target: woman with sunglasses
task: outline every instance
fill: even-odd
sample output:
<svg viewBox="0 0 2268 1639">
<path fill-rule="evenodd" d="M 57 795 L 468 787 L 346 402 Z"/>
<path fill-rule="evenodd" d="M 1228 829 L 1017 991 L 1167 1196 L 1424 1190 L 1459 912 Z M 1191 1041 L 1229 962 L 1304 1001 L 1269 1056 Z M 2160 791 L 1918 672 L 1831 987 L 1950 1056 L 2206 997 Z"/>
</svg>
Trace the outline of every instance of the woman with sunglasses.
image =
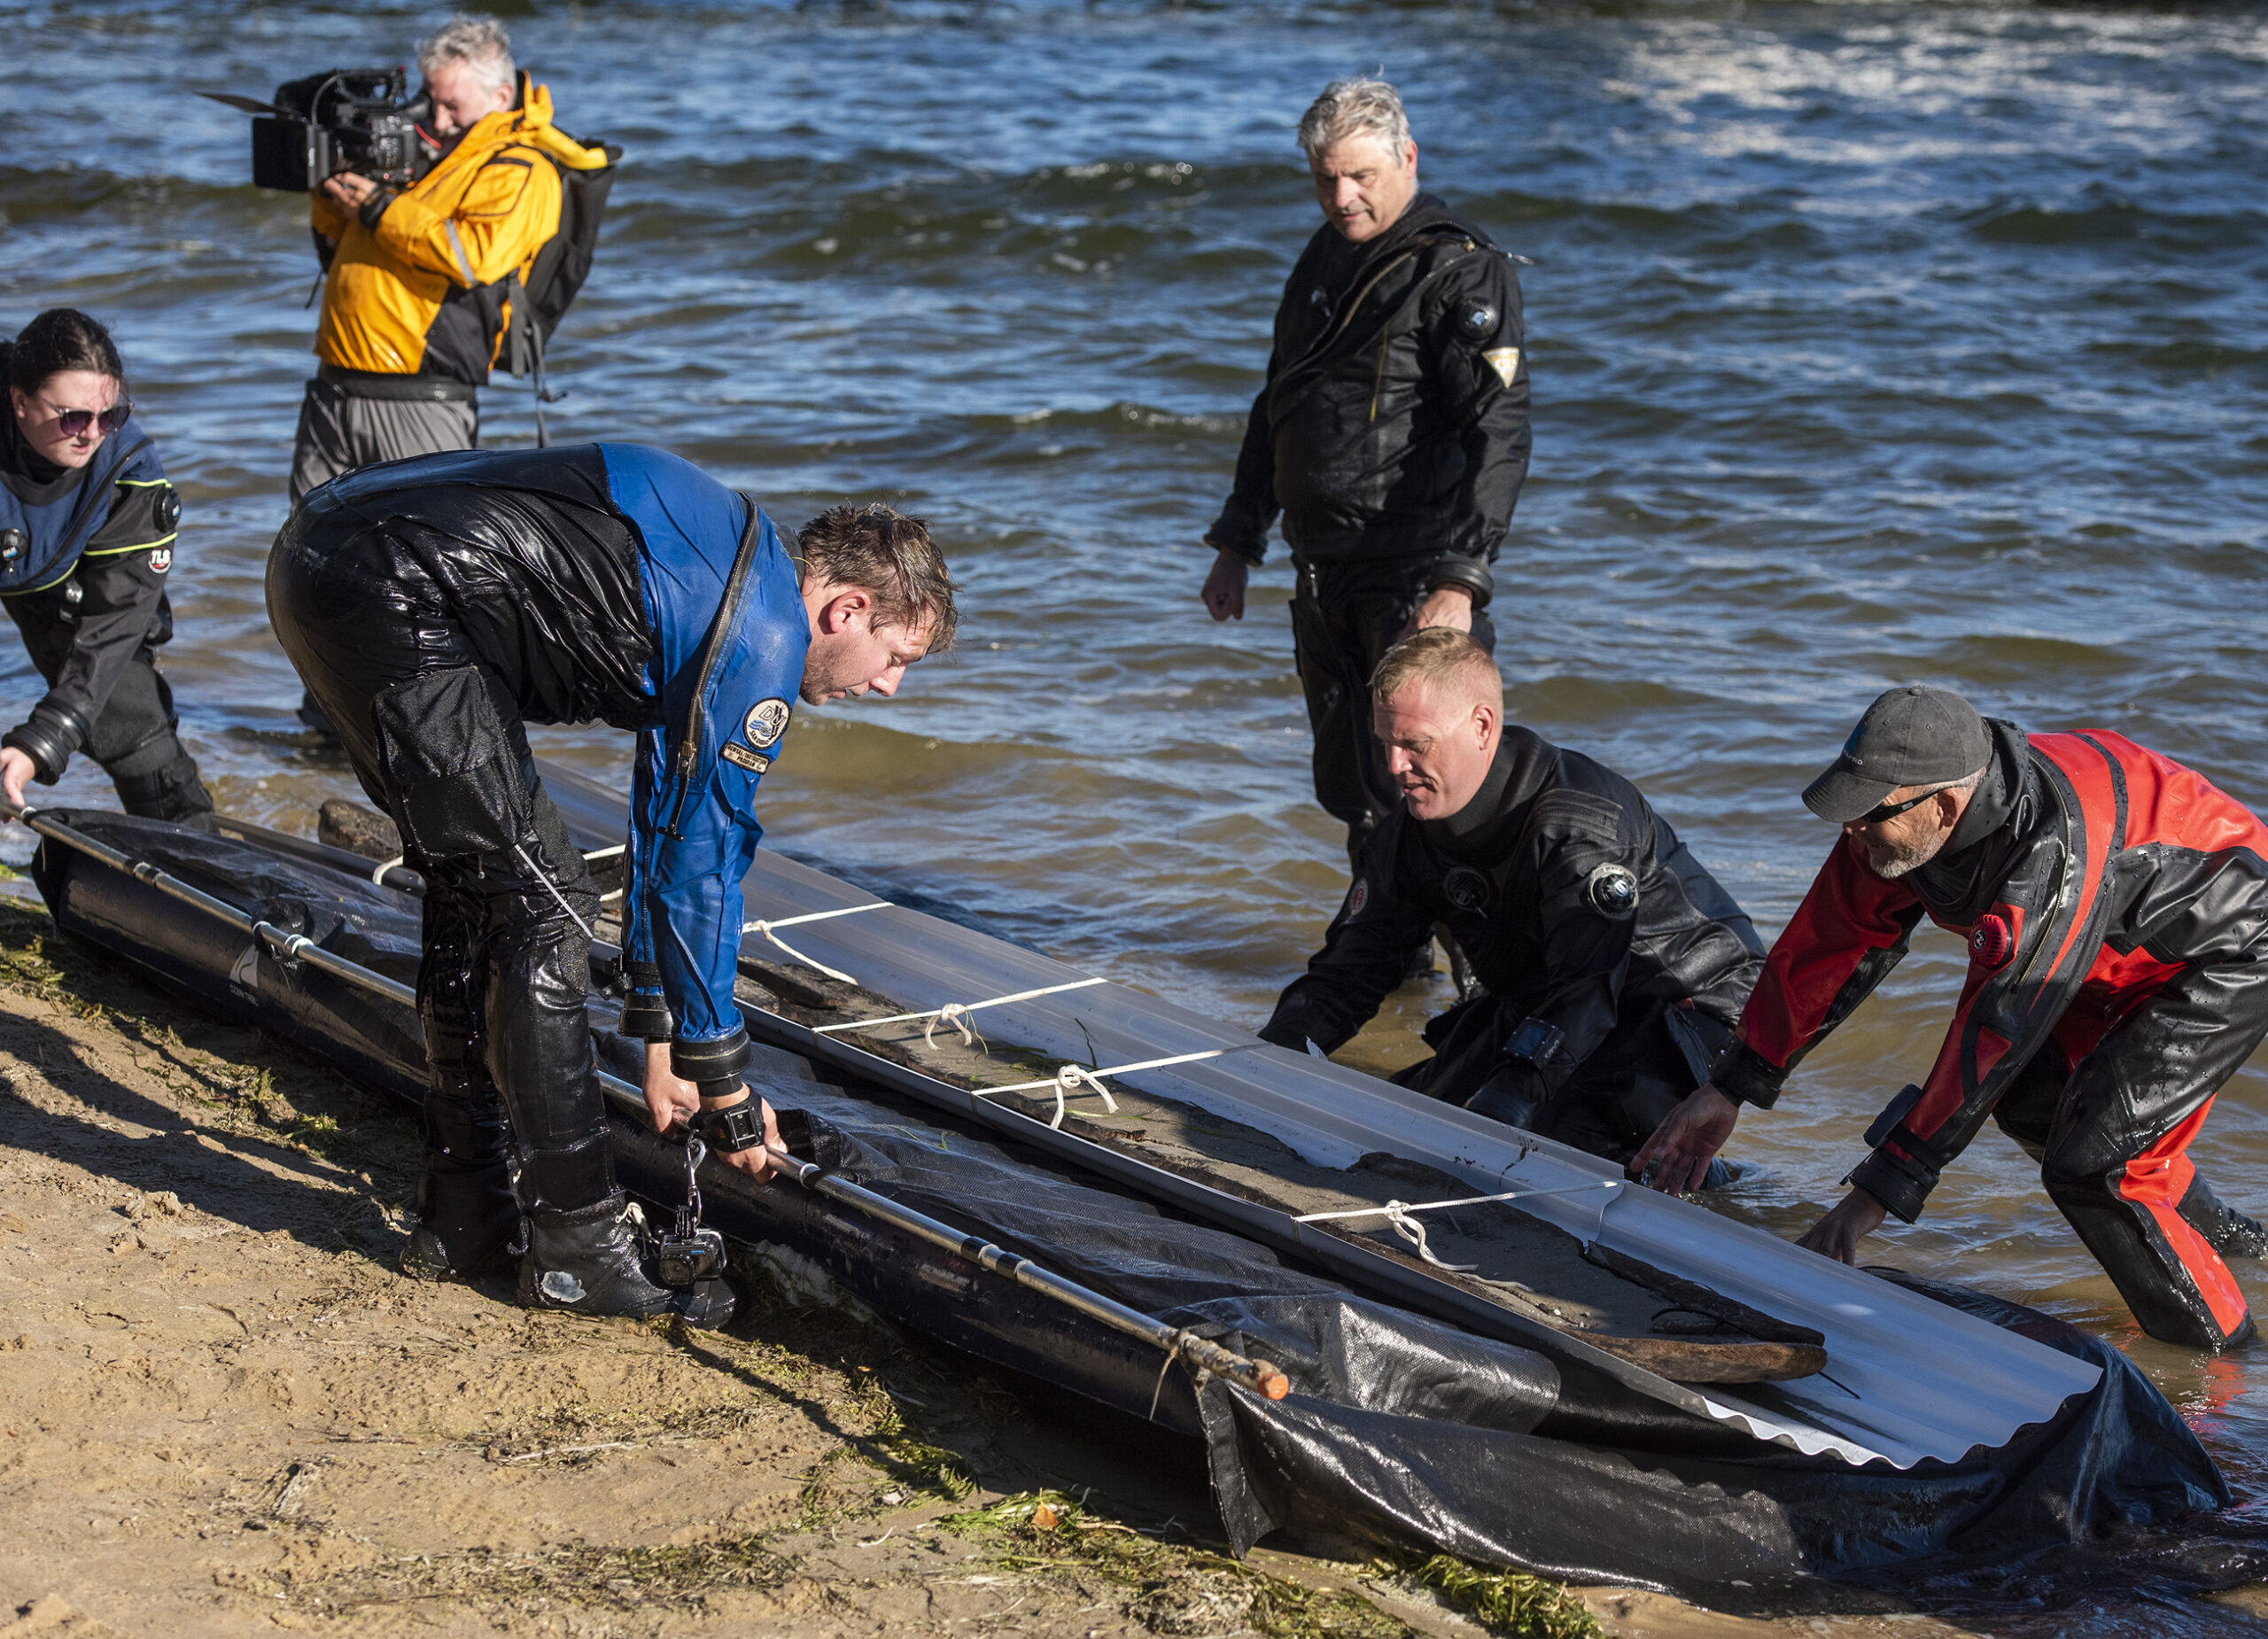
<svg viewBox="0 0 2268 1639">
<path fill-rule="evenodd" d="M 214 808 L 194 762 L 180 742 L 171 690 L 155 666 L 155 651 L 173 633 L 165 579 L 172 563 L 181 505 L 151 441 L 132 422 L 122 361 L 105 328 L 80 311 L 58 307 L 38 315 L 12 343 L 0 341 L 0 374 L 7 382 L 8 414 L 0 415 L 0 594 L 48 690 L 21 723 L 0 737 L 0 795 L 20 805 L 27 780 L 53 785 L 82 748 L 109 773 L 128 813 L 204 826 Z"/>
</svg>

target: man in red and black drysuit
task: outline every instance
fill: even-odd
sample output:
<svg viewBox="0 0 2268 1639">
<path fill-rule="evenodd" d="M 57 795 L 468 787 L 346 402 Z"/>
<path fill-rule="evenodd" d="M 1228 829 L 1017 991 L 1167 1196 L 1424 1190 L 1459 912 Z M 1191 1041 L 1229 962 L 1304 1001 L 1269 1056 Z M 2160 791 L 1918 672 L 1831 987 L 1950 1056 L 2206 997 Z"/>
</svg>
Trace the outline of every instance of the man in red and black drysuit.
<svg viewBox="0 0 2268 1639">
<path fill-rule="evenodd" d="M 1958 694 L 1911 687 L 1880 696 L 1803 800 L 1845 833 L 1776 945 L 1715 1076 L 1671 1115 L 1631 1165 L 1658 1159 L 1658 1186 L 1682 1189 L 1729 1136 L 1741 1102 L 1769 1107 L 1795 1064 L 1865 998 L 1902 956 L 1922 915 L 1968 938 L 1971 961 L 1953 1023 L 1925 1084 L 1894 1099 L 1867 1134 L 1873 1152 L 1848 1175 L 1852 1192 L 1801 1243 L 1845 1261 L 1889 1213 L 1914 1222 L 1939 1176 L 1990 1116 L 2041 1163 L 2043 1184 L 2152 1337 L 2216 1349 L 2250 1337 L 2254 1322 L 2221 1254 L 2263 1255 L 2268 1231 L 2217 1200 L 2186 1154 L 2219 1089 L 2268 1034 L 2268 831 L 2253 812 L 2186 767 L 2108 731 L 2039 735 L 1981 718 Z"/>
</svg>

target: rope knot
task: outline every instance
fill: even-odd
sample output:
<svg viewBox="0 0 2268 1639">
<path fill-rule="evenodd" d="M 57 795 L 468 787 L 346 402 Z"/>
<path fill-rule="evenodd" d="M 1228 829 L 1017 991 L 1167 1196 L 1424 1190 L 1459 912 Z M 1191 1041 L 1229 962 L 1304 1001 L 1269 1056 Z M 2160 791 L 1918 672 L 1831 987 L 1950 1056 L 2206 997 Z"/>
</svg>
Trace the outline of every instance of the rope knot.
<svg viewBox="0 0 2268 1639">
<path fill-rule="evenodd" d="M 1440 1258 L 1429 1248 L 1425 1226 L 1414 1214 L 1410 1203 L 1390 1200 L 1382 1210 L 1387 1223 L 1398 1236 L 1414 1247 L 1422 1260 L 1427 1263 L 1450 1272 L 1471 1272 L 1478 1265 L 1450 1263 Z"/>
<path fill-rule="evenodd" d="M 923 1037 L 925 1045 L 934 1047 L 936 1032 L 941 1026 L 959 1030 L 965 1045 L 976 1046 L 978 1039 L 969 1021 L 974 1011 L 972 1006 L 949 1002 L 937 1011 L 925 1028 Z"/>
<path fill-rule="evenodd" d="M 1118 1107 L 1108 1089 L 1097 1074 L 1076 1064 L 1065 1064 L 1059 1068 L 1053 1084 L 1056 1103 L 1055 1114 L 1049 1123 L 1052 1129 L 1060 1130 L 1067 1113 L 1066 1095 L 1076 1094 L 1083 1084 L 1099 1096 L 1107 1111 L 1115 1115 L 1118 1111 Z"/>
</svg>

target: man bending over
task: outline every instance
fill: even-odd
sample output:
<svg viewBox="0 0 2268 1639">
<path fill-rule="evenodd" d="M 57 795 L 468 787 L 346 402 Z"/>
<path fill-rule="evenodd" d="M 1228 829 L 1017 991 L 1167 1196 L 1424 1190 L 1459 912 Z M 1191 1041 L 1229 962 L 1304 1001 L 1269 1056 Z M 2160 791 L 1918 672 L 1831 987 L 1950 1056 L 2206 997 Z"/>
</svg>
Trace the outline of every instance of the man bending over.
<svg viewBox="0 0 2268 1639">
<path fill-rule="evenodd" d="M 1805 1234 L 1800 1244 L 1847 1262 L 1887 1216 L 1915 1222 L 1942 1174 L 1990 1118 L 2040 1164 L 2043 1185 L 2152 1337 L 2195 1348 L 2225 1348 L 2254 1334 L 2248 1304 L 2222 1256 L 2268 1252 L 2263 1226 L 2219 1201 L 2186 1154 L 2220 1088 L 2268 1035 L 2268 832 L 2251 812 L 2194 772 L 2107 730 L 2030 734 L 1943 689 L 1907 686 L 1878 696 L 1802 801 L 1842 833 L 1771 956 L 1724 1061 L 1648 1142 L 1637 1162 L 1658 1158 L 1656 1185 L 1674 1190 L 1697 1174 L 1732 1132 L 1741 1102 L 1770 1108 L 1793 1068 L 1897 965 L 1923 916 L 1966 937 L 1970 964 L 1953 1023 L 1926 1081 L 1893 1097 L 1868 1130 L 1847 1197 Z"/>
<path fill-rule="evenodd" d="M 788 540 L 757 506 L 676 457 L 633 445 L 596 445 L 552 450 L 448 453 L 358 470 L 309 493 L 276 539 L 268 571 L 268 611 L 285 651 L 340 736 L 363 787 L 400 824 L 408 860 L 425 876 L 424 952 L 416 988 L 431 1072 L 424 1109 L 425 1170 L 404 1270 L 428 1279 L 497 1272 L 517 1263 L 523 1302 L 595 1315 L 680 1315 L 695 1324 L 723 1324 L 732 1306 L 721 1282 L 675 1293 L 648 1279 L 614 1176 L 585 1008 L 596 890 L 535 772 L 524 724 L 605 722 L 638 732 L 624 941 L 632 998 L 623 1027 L 649 1042 L 644 1092 L 658 1130 L 686 1115 L 731 1164 L 764 1177 L 773 1117 L 742 1082 L 749 1043 L 733 994 L 742 924 L 741 884 L 761 835 L 751 804 L 790 721 L 792 702 L 895 692 L 907 664 L 951 643 L 956 620 L 951 580 L 922 523 L 881 507 L 836 507 Z"/>
</svg>

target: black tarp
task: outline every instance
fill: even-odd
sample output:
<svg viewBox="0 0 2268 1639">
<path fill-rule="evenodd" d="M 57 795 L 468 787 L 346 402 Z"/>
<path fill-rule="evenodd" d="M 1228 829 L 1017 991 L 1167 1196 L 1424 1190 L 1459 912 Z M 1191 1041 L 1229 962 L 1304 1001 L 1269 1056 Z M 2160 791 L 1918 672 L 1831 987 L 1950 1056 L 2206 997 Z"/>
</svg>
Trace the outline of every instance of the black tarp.
<svg viewBox="0 0 2268 1639">
<path fill-rule="evenodd" d="M 1284 1263 L 1270 1250 L 958 1130 L 888 1100 L 796 1080 L 765 1085 L 803 1153 L 879 1192 L 990 1239 L 1165 1320 L 1199 1325 L 1284 1366 L 1295 1392 L 1277 1404 L 1214 1380 L 1201 1391 L 1139 1347 L 1021 1289 L 787 1185 L 755 1186 L 723 1169 L 704 1182 L 712 1221 L 744 1240 L 783 1246 L 819 1262 L 849 1291 L 902 1323 L 960 1348 L 1206 1441 L 1222 1523 L 1239 1551 L 1279 1527 L 1456 1553 L 1479 1562 L 1684 1593 L 1930 1563 L 1999 1561 L 2223 1506 L 2229 1494 L 2210 1458 L 2165 1400 L 2117 1349 L 2066 1324 L 1972 1292 L 1907 1278 L 1908 1286 L 2101 1367 L 2101 1387 L 2000 1448 L 1905 1471 L 1806 1456 L 1666 1417 L 1658 1404 L 1612 1404 L 1612 1385 L 1574 1385 L 1539 1355 L 1409 1313 Z M 423 1078 L 414 1017 L 303 964 L 287 969 L 239 933 L 50 840 L 34 870 L 59 924 L 207 1006 L 276 1031 L 382 1091 L 414 1099 Z M 419 936 L 417 902 L 315 846 L 214 837 L 113 814 L 56 816 L 392 978 L 413 976 Z M 632 1185 L 672 1204 L 683 1174 L 673 1147 L 627 1121 L 617 1127 L 619 1164 Z M 601 1053 L 634 1076 L 639 1045 L 609 1035 Z"/>
</svg>

